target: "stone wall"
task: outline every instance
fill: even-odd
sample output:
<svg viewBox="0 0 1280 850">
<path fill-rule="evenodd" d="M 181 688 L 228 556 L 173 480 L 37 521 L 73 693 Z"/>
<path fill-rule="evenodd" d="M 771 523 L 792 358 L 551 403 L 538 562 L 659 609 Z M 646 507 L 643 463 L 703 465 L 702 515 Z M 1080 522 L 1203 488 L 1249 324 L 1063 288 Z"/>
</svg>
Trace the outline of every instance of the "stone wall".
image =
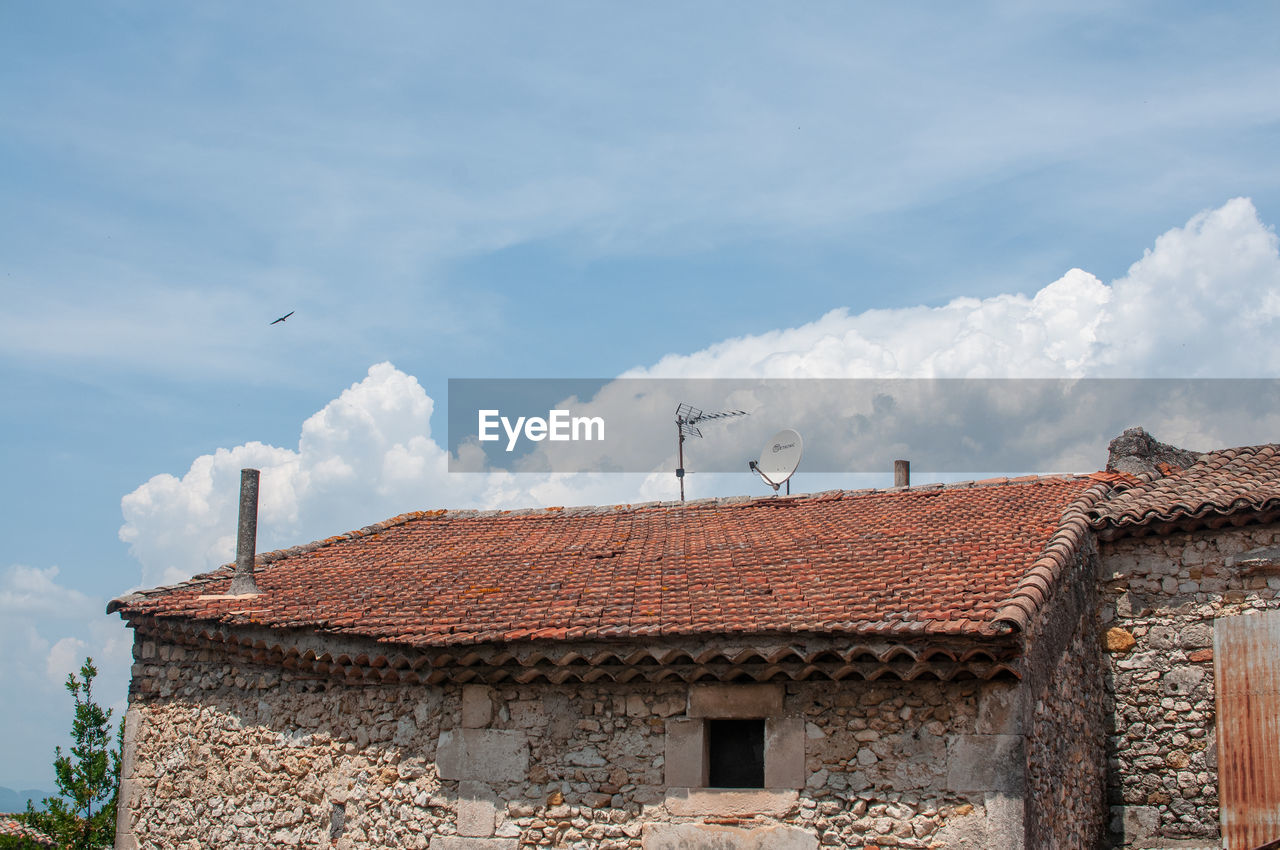
<svg viewBox="0 0 1280 850">
<path fill-rule="evenodd" d="M 480 850 L 552 847 L 653 850 L 714 844 L 726 848 L 1016 848 L 1023 845 L 1022 739 L 1008 730 L 1016 683 L 827 681 L 755 686 L 776 689 L 782 728 L 798 731 L 803 768 L 793 786 L 739 792 L 668 784 L 669 730 L 690 722 L 693 685 L 351 686 L 229 658 L 215 649 L 167 644 L 139 632 L 128 722 L 119 847 L 161 848 L 252 847 L 418 848 Z"/>
<path fill-rule="evenodd" d="M 1042 614 L 1027 633 L 1025 684 L 1026 704 L 1022 706 L 1022 725 L 1027 731 L 1027 846 L 1052 850 L 1092 850 L 1103 838 L 1106 826 L 1105 699 L 1099 648 L 1097 552 L 1090 538 L 1061 576 L 1053 595 L 1042 607 Z"/>
<path fill-rule="evenodd" d="M 1280 576 L 1250 575 L 1227 563 L 1231 556 L 1279 542 L 1280 526 L 1266 525 L 1175 533 L 1157 537 L 1125 538 L 1102 545 L 1103 591 L 1100 610 L 1105 652 L 1104 669 L 1109 699 L 1108 757 L 1112 839 L 1118 846 L 1159 847 L 1178 840 L 1215 841 L 1219 836 L 1213 645 L 1213 620 L 1254 608 L 1273 608 L 1280 604 Z"/>
</svg>

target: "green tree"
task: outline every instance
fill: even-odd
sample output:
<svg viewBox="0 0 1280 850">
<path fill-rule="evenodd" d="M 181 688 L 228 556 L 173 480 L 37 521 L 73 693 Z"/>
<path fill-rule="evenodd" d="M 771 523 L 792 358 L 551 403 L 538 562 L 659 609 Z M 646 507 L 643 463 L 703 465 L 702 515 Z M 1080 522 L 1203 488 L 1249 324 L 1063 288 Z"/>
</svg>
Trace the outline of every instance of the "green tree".
<svg viewBox="0 0 1280 850">
<path fill-rule="evenodd" d="M 112 710 L 99 707 L 93 700 L 92 683 L 98 672 L 89 657 L 80 669 L 81 679 L 70 673 L 65 686 L 76 702 L 71 734 L 73 743 L 67 756 L 58 746 L 54 763 L 55 777 L 60 796 L 45 798 L 43 812 L 35 811 L 29 802 L 23 821 L 55 840 L 59 847 L 69 850 L 90 850 L 114 844 L 120 765 L 120 751 L 123 740 L 123 722 L 113 729 L 111 722 Z M 110 748 L 114 730 L 117 748 Z"/>
</svg>

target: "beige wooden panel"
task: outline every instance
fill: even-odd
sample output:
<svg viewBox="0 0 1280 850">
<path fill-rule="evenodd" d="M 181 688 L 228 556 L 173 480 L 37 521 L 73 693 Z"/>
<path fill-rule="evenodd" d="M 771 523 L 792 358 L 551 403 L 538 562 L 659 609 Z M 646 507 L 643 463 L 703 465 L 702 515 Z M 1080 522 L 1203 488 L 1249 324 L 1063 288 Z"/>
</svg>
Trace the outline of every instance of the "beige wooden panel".
<svg viewBox="0 0 1280 850">
<path fill-rule="evenodd" d="M 1214 649 L 1220 812 L 1224 847 L 1228 850 L 1248 850 L 1280 838 L 1280 610 L 1255 614 L 1217 618 L 1214 625 Z"/>
</svg>

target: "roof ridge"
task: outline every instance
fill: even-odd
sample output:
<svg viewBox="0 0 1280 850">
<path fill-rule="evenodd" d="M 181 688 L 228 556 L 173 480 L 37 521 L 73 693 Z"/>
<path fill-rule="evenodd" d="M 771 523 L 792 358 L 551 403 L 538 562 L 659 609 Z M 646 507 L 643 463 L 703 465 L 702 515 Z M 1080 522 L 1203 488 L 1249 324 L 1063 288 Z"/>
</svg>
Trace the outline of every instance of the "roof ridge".
<svg viewBox="0 0 1280 850">
<path fill-rule="evenodd" d="M 1054 586 L 1071 559 L 1091 532 L 1089 511 L 1112 492 L 1112 482 L 1100 481 L 1084 491 L 1062 511 L 1058 528 L 1045 544 L 1039 557 L 1028 570 L 1005 602 L 997 608 L 990 624 L 994 627 L 1006 626 L 1025 632 L 1033 616 L 1049 598 Z"/>
</svg>

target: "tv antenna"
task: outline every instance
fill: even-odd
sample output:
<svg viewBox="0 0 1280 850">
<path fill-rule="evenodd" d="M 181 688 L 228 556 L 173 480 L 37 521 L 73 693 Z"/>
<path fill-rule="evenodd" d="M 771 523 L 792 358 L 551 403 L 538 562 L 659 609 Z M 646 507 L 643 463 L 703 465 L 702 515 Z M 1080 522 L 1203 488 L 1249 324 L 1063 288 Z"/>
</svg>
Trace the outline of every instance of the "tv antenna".
<svg viewBox="0 0 1280 850">
<path fill-rule="evenodd" d="M 762 450 L 759 461 L 748 461 L 749 468 L 756 473 L 777 492 L 783 483 L 787 483 L 787 495 L 790 495 L 790 479 L 798 466 L 803 453 L 803 442 L 799 432 L 788 428 L 779 432 L 769 439 Z"/>
<path fill-rule="evenodd" d="M 676 470 L 676 476 L 680 483 L 680 500 L 685 501 L 684 479 L 685 473 L 683 458 L 683 446 L 686 436 L 702 438 L 703 434 L 697 426 L 700 422 L 734 417 L 744 415 L 750 415 L 745 411 L 737 410 L 708 413 L 681 402 L 676 409 L 675 419 L 678 435 L 678 466 Z"/>
</svg>

